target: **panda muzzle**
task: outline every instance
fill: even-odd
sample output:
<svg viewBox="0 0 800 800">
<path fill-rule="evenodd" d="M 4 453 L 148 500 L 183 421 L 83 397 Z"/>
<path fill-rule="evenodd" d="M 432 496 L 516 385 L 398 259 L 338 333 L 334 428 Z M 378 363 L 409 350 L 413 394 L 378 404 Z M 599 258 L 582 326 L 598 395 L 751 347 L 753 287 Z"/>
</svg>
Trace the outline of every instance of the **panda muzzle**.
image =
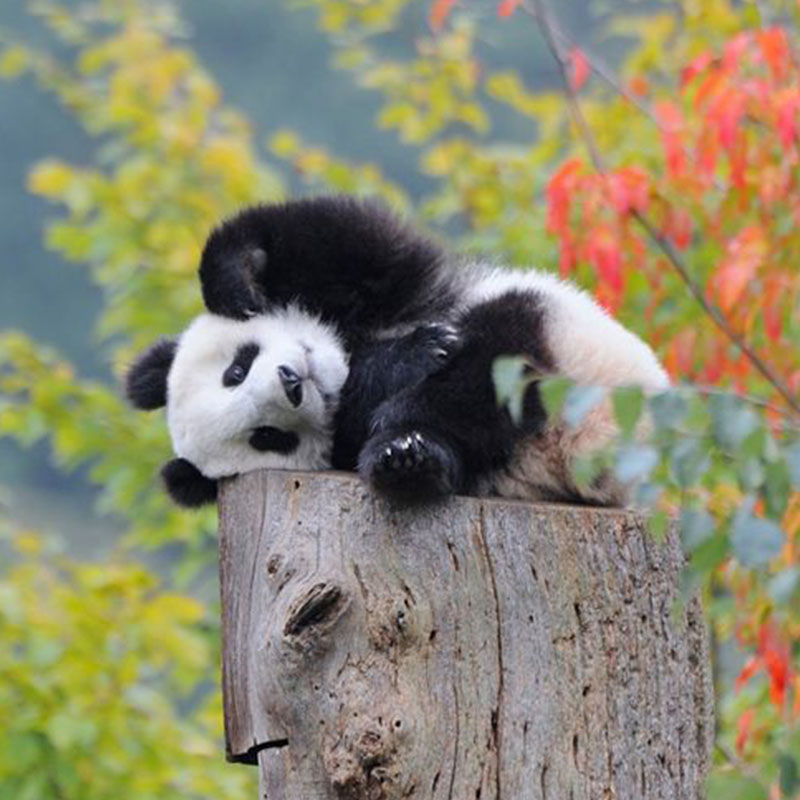
<svg viewBox="0 0 800 800">
<path fill-rule="evenodd" d="M 292 368 L 285 365 L 281 365 L 277 367 L 278 375 L 287 398 L 293 407 L 297 407 L 301 404 L 303 397 L 303 393 L 302 378 Z"/>
</svg>

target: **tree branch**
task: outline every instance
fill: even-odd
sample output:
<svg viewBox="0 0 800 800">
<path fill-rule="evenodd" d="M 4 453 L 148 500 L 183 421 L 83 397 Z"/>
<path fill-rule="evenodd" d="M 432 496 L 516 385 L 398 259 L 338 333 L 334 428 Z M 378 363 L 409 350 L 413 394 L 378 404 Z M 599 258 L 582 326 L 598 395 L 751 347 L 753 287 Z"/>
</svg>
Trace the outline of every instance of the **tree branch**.
<svg viewBox="0 0 800 800">
<path fill-rule="evenodd" d="M 756 369 L 773 387 L 796 414 L 800 416 L 800 400 L 793 395 L 780 376 L 758 355 L 741 334 L 734 330 L 719 308 L 709 302 L 701 288 L 693 278 L 687 266 L 670 241 L 660 233 L 652 221 L 639 212 L 633 212 L 632 216 L 643 229 L 652 243 L 656 245 L 706 314 L 723 334 L 740 350 Z M 562 43 L 568 40 L 561 32 L 545 0 L 526 0 L 521 6 L 536 22 L 559 69 L 570 113 L 594 167 L 601 174 L 606 174 L 608 170 L 590 127 L 581 109 L 579 99 L 571 81 L 569 56 Z"/>
</svg>

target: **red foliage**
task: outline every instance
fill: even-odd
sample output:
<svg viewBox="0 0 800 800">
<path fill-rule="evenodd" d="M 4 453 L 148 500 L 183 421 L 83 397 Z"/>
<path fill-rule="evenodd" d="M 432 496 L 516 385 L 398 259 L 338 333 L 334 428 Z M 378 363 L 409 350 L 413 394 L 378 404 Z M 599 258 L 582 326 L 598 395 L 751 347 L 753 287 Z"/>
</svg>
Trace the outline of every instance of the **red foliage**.
<svg viewBox="0 0 800 800">
<path fill-rule="evenodd" d="M 429 15 L 429 24 L 434 31 L 440 30 L 449 16 L 457 0 L 434 0 L 431 7 Z"/>
<path fill-rule="evenodd" d="M 771 702 L 779 709 L 783 709 L 787 698 L 787 688 L 794 679 L 791 667 L 790 649 L 788 643 L 781 638 L 776 628 L 768 622 L 761 625 L 758 631 L 758 641 L 756 654 L 746 663 L 736 680 L 735 687 L 738 691 L 757 674 L 763 670 L 767 675 L 769 683 L 769 694 Z"/>
<path fill-rule="evenodd" d="M 643 214 L 684 256 L 694 280 L 706 289 L 708 299 L 764 359 L 788 379 L 797 371 L 796 358 L 786 327 L 800 301 L 800 271 L 796 267 L 800 245 L 800 146 L 800 61 L 791 54 L 791 41 L 783 29 L 777 27 L 734 35 L 718 53 L 702 52 L 681 72 L 679 92 L 652 102 L 661 142 L 660 160 L 613 168 L 600 175 L 581 159 L 569 159 L 552 177 L 547 188 L 547 230 L 560 240 L 562 273 L 566 274 L 585 264 L 597 274 L 597 294 L 611 309 L 625 305 L 628 276 L 634 271 L 645 276 L 654 295 L 653 304 L 676 287 L 663 279 L 665 270 L 674 276 L 670 266 L 649 256 L 654 250 L 633 218 Z M 675 326 L 654 333 L 663 343 L 668 367 L 676 377 L 728 383 L 746 389 L 757 376 L 747 359 L 736 356 L 726 335 L 705 320 L 690 337 Z M 572 51 L 573 87 L 589 73 L 580 51 Z"/>
<path fill-rule="evenodd" d="M 570 83 L 573 90 L 578 91 L 584 86 L 590 74 L 590 65 L 583 51 L 576 47 L 570 51 L 571 73 Z"/>
<path fill-rule="evenodd" d="M 511 16 L 518 6 L 521 5 L 522 0 L 501 0 L 497 8 L 497 13 L 499 17 L 503 18 Z"/>
<path fill-rule="evenodd" d="M 737 751 L 741 756 L 750 733 L 755 714 L 755 710 L 751 708 L 744 712 L 739 718 L 737 725 L 737 735 L 735 745 Z"/>
</svg>

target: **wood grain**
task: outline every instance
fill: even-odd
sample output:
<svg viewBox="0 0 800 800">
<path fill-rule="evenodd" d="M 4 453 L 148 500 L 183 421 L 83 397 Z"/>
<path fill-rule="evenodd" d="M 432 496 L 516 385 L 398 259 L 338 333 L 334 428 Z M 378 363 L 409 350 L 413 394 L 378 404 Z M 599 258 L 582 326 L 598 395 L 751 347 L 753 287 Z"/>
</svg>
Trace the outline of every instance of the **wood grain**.
<svg viewBox="0 0 800 800">
<path fill-rule="evenodd" d="M 220 499 L 225 714 L 228 758 L 260 764 L 262 796 L 273 800 L 392 800 L 399 798 L 478 800 L 688 800 L 700 796 L 712 738 L 712 695 L 706 633 L 698 604 L 692 601 L 677 618 L 673 611 L 682 559 L 676 532 L 656 544 L 635 513 L 591 508 L 460 498 L 415 508 L 396 507 L 369 492 L 356 477 L 342 474 L 264 471 L 225 482 Z"/>
</svg>

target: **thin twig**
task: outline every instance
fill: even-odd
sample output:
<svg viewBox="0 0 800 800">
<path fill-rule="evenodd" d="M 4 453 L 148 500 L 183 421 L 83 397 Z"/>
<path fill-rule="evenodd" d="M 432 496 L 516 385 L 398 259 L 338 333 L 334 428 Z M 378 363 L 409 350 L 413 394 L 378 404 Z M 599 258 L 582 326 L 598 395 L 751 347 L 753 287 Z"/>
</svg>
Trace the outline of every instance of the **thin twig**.
<svg viewBox="0 0 800 800">
<path fill-rule="evenodd" d="M 633 216 L 650 238 L 659 248 L 699 304 L 716 325 L 750 361 L 753 365 L 775 388 L 795 413 L 800 414 L 800 403 L 791 393 L 780 377 L 752 348 L 742 335 L 731 327 L 719 308 L 709 302 L 702 290 L 691 276 L 685 264 L 670 241 L 657 230 L 651 221 L 639 212 L 634 210 Z"/>
<path fill-rule="evenodd" d="M 721 311 L 709 302 L 701 288 L 692 277 L 687 266 L 669 240 L 661 234 L 652 221 L 639 212 L 633 212 L 632 216 L 644 230 L 652 242 L 659 248 L 700 306 L 717 327 L 746 357 L 757 370 L 774 388 L 796 414 L 800 416 L 800 400 L 794 397 L 779 375 L 759 356 L 742 336 L 732 328 Z M 597 172 L 605 175 L 608 170 L 589 125 L 581 109 L 579 99 L 571 80 L 569 59 L 559 40 L 558 27 L 545 0 L 528 0 L 521 6 L 536 22 L 559 69 L 570 113 Z"/>
<path fill-rule="evenodd" d="M 656 115 L 647 103 L 627 88 L 610 67 L 594 53 L 584 47 L 580 46 L 563 31 L 556 20 L 550 15 L 550 28 L 553 38 L 557 43 L 561 52 L 570 52 L 576 48 L 580 49 L 591 71 L 619 95 L 628 101 L 653 122 L 657 127 L 661 127 Z M 531 9 L 523 8 L 535 18 L 536 14 Z"/>
</svg>

